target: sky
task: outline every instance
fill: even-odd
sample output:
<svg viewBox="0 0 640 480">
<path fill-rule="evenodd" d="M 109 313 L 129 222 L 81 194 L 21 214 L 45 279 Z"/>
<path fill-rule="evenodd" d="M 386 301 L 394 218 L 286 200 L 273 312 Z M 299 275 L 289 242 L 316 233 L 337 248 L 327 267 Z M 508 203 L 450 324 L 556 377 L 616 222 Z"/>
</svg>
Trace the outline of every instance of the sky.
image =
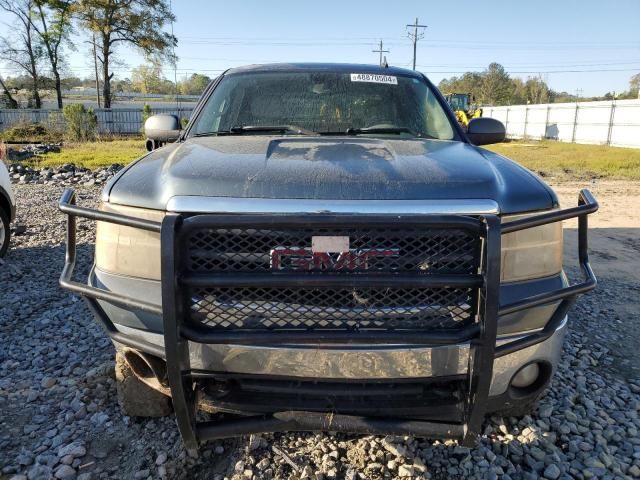
<svg viewBox="0 0 640 480">
<path fill-rule="evenodd" d="M 555 90 L 590 96 L 628 89 L 629 78 L 640 71 L 640 0 L 596 0 L 538 0 L 534 2 L 496 0 L 444 2 L 420 0 L 316 1 L 245 0 L 231 2 L 196 0 L 173 0 L 172 7 L 177 19 L 172 28 L 179 41 L 176 53 L 179 58 L 176 74 L 179 80 L 196 72 L 214 76 L 229 67 L 255 63 L 306 61 L 377 63 L 379 54 L 373 52 L 381 39 L 390 65 L 411 68 L 412 48 L 406 25 L 418 18 L 420 23 L 428 26 L 418 44 L 417 69 L 423 72 L 436 84 L 442 79 L 468 71 L 481 71 L 492 61 L 500 62 L 513 77 L 540 76 Z M 78 50 L 69 53 L 68 72 L 83 77 L 93 75 L 92 58 L 81 34 L 72 39 Z M 121 47 L 118 52 L 120 62 L 114 69 L 119 78 L 130 76 L 130 70 L 146 60 L 133 48 Z M 173 81 L 174 69 L 166 66 L 165 75 Z M 8 34 L 9 26 L 0 23 L 0 34 Z M 15 72 L 3 65 L 0 70 L 5 76 Z M 6 14 L 0 14 L 0 22 L 10 21 Z"/>
</svg>

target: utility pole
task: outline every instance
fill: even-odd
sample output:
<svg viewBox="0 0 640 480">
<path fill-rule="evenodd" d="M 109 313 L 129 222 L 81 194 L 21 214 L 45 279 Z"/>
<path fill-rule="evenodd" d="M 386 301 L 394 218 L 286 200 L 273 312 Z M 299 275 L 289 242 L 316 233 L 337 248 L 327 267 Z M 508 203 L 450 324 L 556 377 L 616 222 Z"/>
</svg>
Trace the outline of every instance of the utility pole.
<svg viewBox="0 0 640 480">
<path fill-rule="evenodd" d="M 424 30 L 421 30 L 419 34 L 418 28 L 422 29 L 426 29 L 428 25 L 419 25 L 417 16 L 414 24 L 407 24 L 406 27 L 413 27 L 413 32 L 409 31 L 407 36 L 412 40 L 413 44 L 413 70 L 416 70 L 416 58 L 417 44 L 418 40 L 424 38 Z"/>
<path fill-rule="evenodd" d="M 383 42 L 381 38 L 379 45 L 379 49 L 377 50 L 372 50 L 373 53 L 379 53 L 379 65 L 382 66 L 383 66 L 383 53 L 387 53 L 391 52 L 388 50 L 384 50 L 383 47 Z"/>
<path fill-rule="evenodd" d="M 579 101 L 582 95 L 583 89 L 577 87 L 575 91 L 576 101 Z"/>
<path fill-rule="evenodd" d="M 95 75 L 96 91 L 98 108 L 101 108 L 100 90 L 99 81 L 97 58 L 96 46 L 95 33 L 93 33 L 93 39 L 92 43 L 93 47 L 94 65 Z"/>
</svg>

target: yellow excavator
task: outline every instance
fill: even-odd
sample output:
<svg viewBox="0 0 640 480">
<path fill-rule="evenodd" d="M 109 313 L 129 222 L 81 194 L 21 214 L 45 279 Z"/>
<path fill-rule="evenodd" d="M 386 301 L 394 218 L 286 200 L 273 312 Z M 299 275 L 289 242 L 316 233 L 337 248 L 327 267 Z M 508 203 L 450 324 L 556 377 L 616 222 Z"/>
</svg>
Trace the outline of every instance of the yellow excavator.
<svg viewBox="0 0 640 480">
<path fill-rule="evenodd" d="M 476 105 L 472 96 L 470 93 L 452 93 L 444 95 L 451 108 L 454 112 L 459 123 L 466 129 L 470 121 L 475 118 L 480 118 L 482 115 L 482 109 Z"/>
</svg>

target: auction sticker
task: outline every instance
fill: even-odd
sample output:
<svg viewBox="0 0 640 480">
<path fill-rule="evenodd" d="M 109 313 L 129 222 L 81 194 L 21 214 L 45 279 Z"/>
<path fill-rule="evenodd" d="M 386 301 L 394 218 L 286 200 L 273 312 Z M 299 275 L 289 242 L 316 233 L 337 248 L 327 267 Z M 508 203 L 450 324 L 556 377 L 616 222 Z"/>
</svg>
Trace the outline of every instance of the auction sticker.
<svg viewBox="0 0 640 480">
<path fill-rule="evenodd" d="M 397 85 L 397 77 L 395 76 L 384 75 L 361 73 L 351 73 L 351 82 L 362 82 L 375 83 L 386 84 Z"/>
</svg>

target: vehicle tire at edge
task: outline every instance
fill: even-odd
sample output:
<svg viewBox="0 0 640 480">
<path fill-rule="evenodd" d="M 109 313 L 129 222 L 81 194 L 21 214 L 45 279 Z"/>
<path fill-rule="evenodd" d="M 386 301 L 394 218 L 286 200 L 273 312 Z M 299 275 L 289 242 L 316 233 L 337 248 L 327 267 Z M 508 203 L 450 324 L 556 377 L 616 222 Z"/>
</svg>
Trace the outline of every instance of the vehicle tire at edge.
<svg viewBox="0 0 640 480">
<path fill-rule="evenodd" d="M 4 257 L 5 254 L 8 249 L 10 241 L 11 232 L 10 231 L 10 224 L 8 212 L 5 212 L 1 206 L 0 208 L 0 221 L 4 230 L 4 240 L 0 246 L 0 258 Z"/>
<path fill-rule="evenodd" d="M 115 370 L 116 382 L 118 402 L 123 413 L 128 416 L 145 417 L 160 417 L 169 415 L 172 411 L 171 398 L 153 389 L 137 378 L 127 363 L 123 354 L 116 351 Z"/>
</svg>

